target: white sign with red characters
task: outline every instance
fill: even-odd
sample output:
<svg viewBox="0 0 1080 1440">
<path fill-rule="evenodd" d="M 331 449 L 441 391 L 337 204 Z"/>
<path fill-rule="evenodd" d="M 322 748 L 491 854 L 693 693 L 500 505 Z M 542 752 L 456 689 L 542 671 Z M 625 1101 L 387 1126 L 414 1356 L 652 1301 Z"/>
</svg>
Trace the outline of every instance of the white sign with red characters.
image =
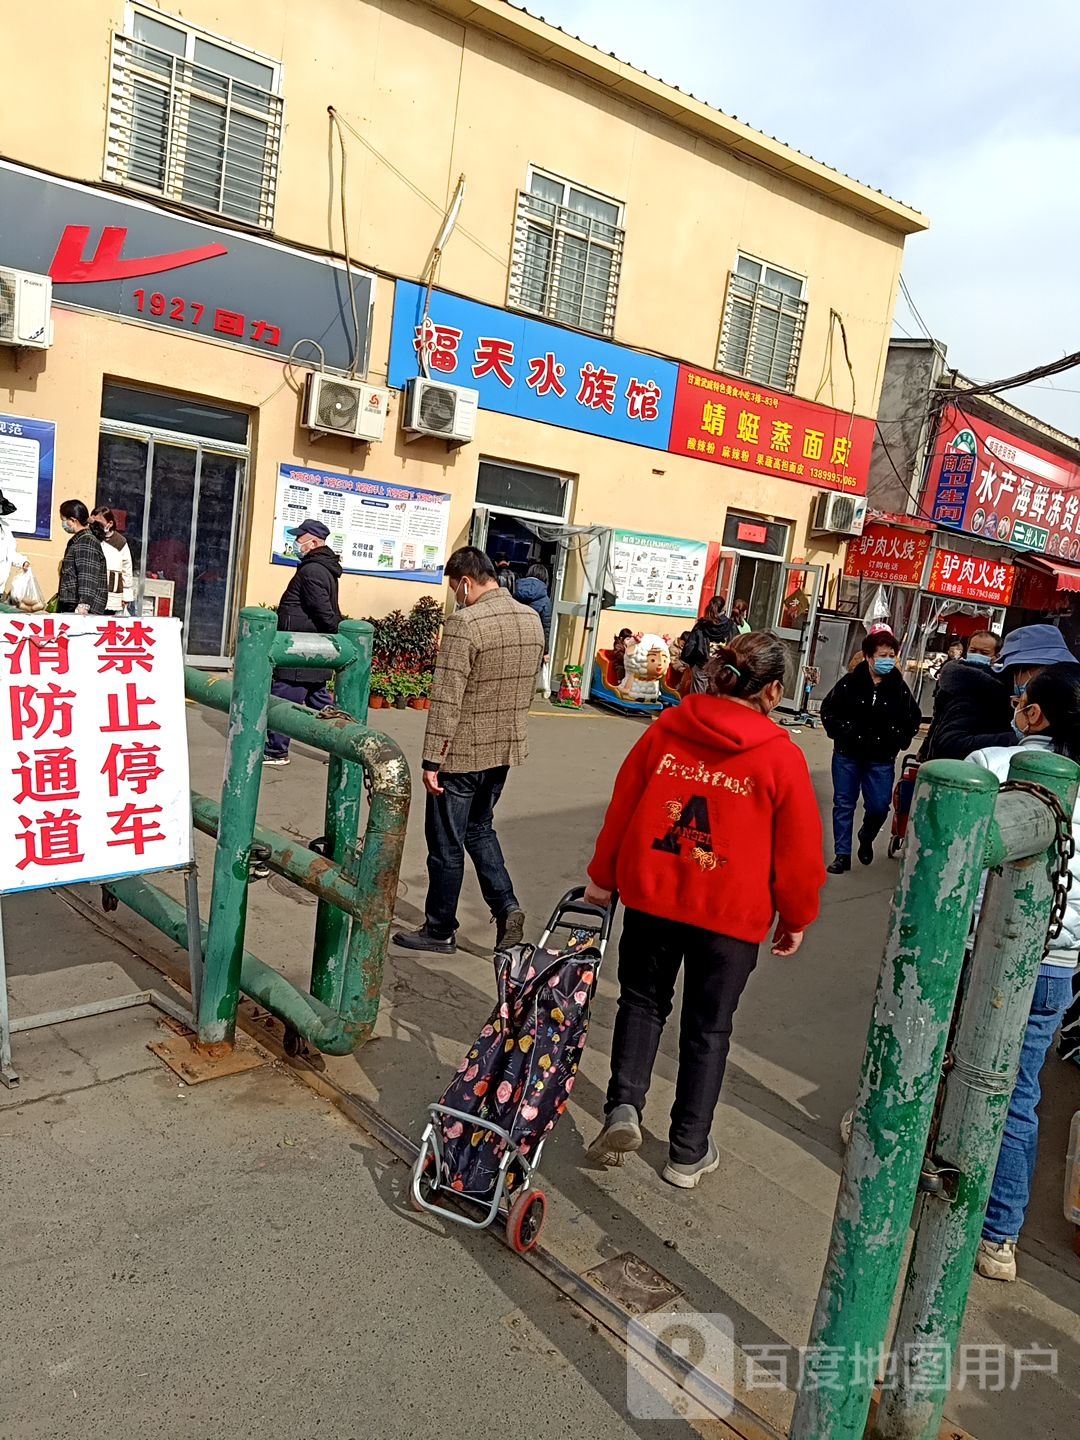
<svg viewBox="0 0 1080 1440">
<path fill-rule="evenodd" d="M 0 827 L 0 893 L 113 878 L 182 867 L 191 861 L 191 818 L 180 620 L 50 614 L 0 616 L 0 793 L 5 819 Z"/>
</svg>

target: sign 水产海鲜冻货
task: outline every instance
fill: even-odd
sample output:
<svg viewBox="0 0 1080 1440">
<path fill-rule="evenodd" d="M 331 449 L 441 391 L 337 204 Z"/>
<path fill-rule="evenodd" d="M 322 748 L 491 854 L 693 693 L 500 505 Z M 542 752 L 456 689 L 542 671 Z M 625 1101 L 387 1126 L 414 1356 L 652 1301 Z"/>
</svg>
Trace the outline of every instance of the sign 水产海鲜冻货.
<svg viewBox="0 0 1080 1440">
<path fill-rule="evenodd" d="M 9 819 L 0 833 L 0 893 L 95 881 L 183 867 L 191 861 L 191 815 L 180 620 L 62 614 L 0 615 L 0 667 L 6 703 L 0 708 L 0 773 Z"/>
<path fill-rule="evenodd" d="M 308 518 L 320 520 L 331 531 L 326 543 L 338 555 L 344 572 L 431 583 L 440 581 L 446 557 L 451 495 L 283 463 L 279 468 L 271 562 L 286 565 L 296 564 L 299 557 L 287 532 Z"/>
</svg>

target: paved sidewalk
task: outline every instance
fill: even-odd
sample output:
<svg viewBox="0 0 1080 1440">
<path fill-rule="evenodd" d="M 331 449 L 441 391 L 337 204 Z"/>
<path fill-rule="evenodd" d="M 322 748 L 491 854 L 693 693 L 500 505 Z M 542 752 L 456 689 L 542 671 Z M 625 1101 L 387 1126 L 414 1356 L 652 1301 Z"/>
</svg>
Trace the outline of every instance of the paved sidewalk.
<svg viewBox="0 0 1080 1440">
<path fill-rule="evenodd" d="M 682 1292 L 681 1308 L 731 1315 L 741 1347 L 804 1344 L 824 1259 L 840 1166 L 839 1118 L 853 1099 L 896 868 L 882 857 L 870 868 L 830 880 L 823 916 L 794 962 L 763 956 L 736 1020 L 730 1067 L 715 1132 L 722 1152 L 722 1168 L 694 1193 L 674 1191 L 658 1179 L 677 1051 L 675 1032 L 666 1035 L 645 1120 L 646 1146 L 620 1170 L 591 1169 L 582 1156 L 601 1112 L 615 993 L 614 954 L 601 981 L 590 1044 L 568 1113 L 544 1155 L 551 1207 L 545 1241 L 561 1260 L 580 1272 L 627 1250 L 644 1258 Z M 1058 1376 L 1025 1376 L 1021 1390 L 995 1393 L 968 1387 L 952 1396 L 948 1415 L 982 1440 L 1015 1440 L 1016 1435 L 1074 1436 L 1080 1377 L 1080 1270 L 1061 1211 L 1061 1180 L 1069 1116 L 1080 1104 L 1080 1072 L 1052 1061 L 1048 1069 L 1037 1194 L 1021 1257 L 1022 1282 L 1010 1288 L 976 1280 L 964 1339 L 969 1345 L 1050 1346 L 1058 1351 Z M 396 1127 L 418 1138 L 426 1104 L 437 1097 L 491 1007 L 490 927 L 471 876 L 461 912 L 463 946 L 451 961 L 396 952 L 389 959 L 377 1035 L 357 1056 L 328 1063 L 336 1083 L 376 1104 Z M 581 879 L 617 765 L 640 730 L 637 723 L 598 713 L 568 714 L 543 708 L 532 721 L 532 759 L 512 777 L 498 815 L 500 835 L 534 935 L 562 890 Z M 308 974 L 314 908 L 300 892 L 277 879 L 252 887 L 248 947 L 299 981 Z M 295 745 L 292 766 L 265 774 L 261 817 L 268 825 L 305 839 L 322 832 L 323 761 Z M 195 788 L 218 794 L 226 717 L 192 708 L 189 715 Z M 402 874 L 397 915 L 406 925 L 420 919 L 425 885 L 421 806 L 416 801 Z M 416 769 L 424 716 L 386 710 L 371 717 L 398 740 Z M 779 1428 L 790 1408 L 791 1392 L 755 1386 L 751 1402 Z M 800 734 L 825 806 L 829 747 L 819 732 Z M 210 846 L 199 840 L 205 861 L 203 907 L 208 899 Z M 437 1247 L 442 1257 L 462 1244 L 456 1233 Z M 117 918 L 135 932 L 142 923 L 123 910 Z M 408 1291 L 410 1306 L 423 1306 L 424 1288 Z"/>
</svg>

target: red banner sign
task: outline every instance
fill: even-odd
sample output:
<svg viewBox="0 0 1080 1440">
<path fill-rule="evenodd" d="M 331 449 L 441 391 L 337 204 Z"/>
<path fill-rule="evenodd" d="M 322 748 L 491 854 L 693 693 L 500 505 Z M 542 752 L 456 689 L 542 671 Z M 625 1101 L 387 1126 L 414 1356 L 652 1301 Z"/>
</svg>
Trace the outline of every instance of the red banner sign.
<svg viewBox="0 0 1080 1440">
<path fill-rule="evenodd" d="M 996 542 L 1075 560 L 1080 559 L 1080 466 L 949 406 L 942 412 L 924 501 L 936 522 Z"/>
<path fill-rule="evenodd" d="M 1007 564 L 939 549 L 934 556 L 928 588 L 931 593 L 972 602 L 1006 607 L 1011 602 L 1015 580 L 1015 567 Z"/>
<path fill-rule="evenodd" d="M 866 526 L 862 536 L 849 542 L 843 572 L 850 577 L 861 577 L 873 583 L 918 586 L 921 582 L 926 557 L 930 547 L 930 536 L 887 525 L 872 523 Z"/>
<path fill-rule="evenodd" d="M 769 474 L 819 488 L 866 494 L 874 427 L 871 420 L 716 374 L 680 365 L 669 446 L 670 453 L 691 454 L 714 463 Z"/>
</svg>

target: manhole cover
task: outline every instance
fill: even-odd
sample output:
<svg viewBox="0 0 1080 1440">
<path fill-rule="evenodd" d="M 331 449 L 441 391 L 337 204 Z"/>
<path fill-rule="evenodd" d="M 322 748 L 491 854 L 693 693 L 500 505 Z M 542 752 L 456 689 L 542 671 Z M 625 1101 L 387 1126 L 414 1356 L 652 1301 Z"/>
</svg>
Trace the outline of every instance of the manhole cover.
<svg viewBox="0 0 1080 1440">
<path fill-rule="evenodd" d="M 317 897 L 284 877 L 272 873 L 266 882 L 271 890 L 301 905 L 309 906 L 318 904 Z"/>
<path fill-rule="evenodd" d="M 641 1314 L 669 1307 L 682 1293 L 676 1286 L 641 1258 L 632 1252 L 625 1252 L 589 1270 L 585 1277 L 609 1294 L 631 1314 Z"/>
</svg>

